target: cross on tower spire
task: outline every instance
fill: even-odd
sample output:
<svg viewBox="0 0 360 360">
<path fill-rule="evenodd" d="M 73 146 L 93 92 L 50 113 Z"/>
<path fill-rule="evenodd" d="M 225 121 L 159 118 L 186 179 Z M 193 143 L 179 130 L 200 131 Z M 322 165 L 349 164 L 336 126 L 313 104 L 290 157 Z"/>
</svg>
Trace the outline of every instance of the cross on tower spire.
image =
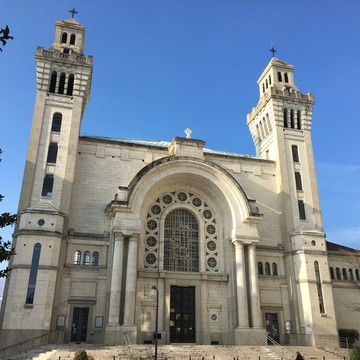
<svg viewBox="0 0 360 360">
<path fill-rule="evenodd" d="M 75 8 L 74 6 L 72 10 L 69 10 L 69 11 L 72 15 L 72 20 L 74 18 L 75 14 L 79 14 L 78 13 L 75 9 Z"/>
<path fill-rule="evenodd" d="M 277 52 L 273 46 L 272 47 L 269 51 L 272 52 L 272 57 L 274 57 L 276 52 Z"/>
</svg>

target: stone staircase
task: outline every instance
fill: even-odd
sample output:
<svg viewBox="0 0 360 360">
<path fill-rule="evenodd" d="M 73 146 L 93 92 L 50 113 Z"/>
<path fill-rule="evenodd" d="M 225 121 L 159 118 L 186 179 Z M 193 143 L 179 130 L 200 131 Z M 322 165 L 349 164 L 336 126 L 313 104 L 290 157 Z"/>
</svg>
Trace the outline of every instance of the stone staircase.
<svg viewBox="0 0 360 360">
<path fill-rule="evenodd" d="M 314 347 L 263 346 L 244 346 L 222 345 L 158 345 L 158 360 L 167 360 L 242 360 L 295 360 L 295 351 L 300 351 L 306 360 L 348 360 L 348 353 L 340 353 L 341 349 L 336 352 L 328 349 L 322 349 Z M 154 353 L 154 345 L 109 346 L 105 346 L 85 344 L 71 344 L 69 345 L 48 345 L 20 354 L 2 360 L 72 360 L 77 349 L 86 349 L 89 359 L 100 360 L 148 360 L 153 359 Z"/>
</svg>

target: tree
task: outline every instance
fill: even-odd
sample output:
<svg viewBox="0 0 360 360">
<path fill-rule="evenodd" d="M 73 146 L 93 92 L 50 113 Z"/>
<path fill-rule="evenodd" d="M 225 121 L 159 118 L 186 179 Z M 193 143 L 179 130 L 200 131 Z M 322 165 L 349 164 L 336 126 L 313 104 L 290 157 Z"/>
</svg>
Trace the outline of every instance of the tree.
<svg viewBox="0 0 360 360">
<path fill-rule="evenodd" d="M 15 250 L 12 245 L 11 241 L 4 241 L 0 235 L 0 264 L 4 261 L 8 261 L 12 255 L 15 255 Z M 5 212 L 0 215 L 0 229 L 15 224 L 16 220 L 16 216 L 15 214 L 11 214 L 7 212 Z M 6 277 L 9 271 L 10 271 L 8 267 L 4 268 L 6 269 L 0 270 L 0 277 Z M 0 194 L 0 202 L 3 200 L 4 196 Z M 2 152 L 0 148 L 0 157 Z M 0 160 L 1 162 L 1 157 Z"/>
</svg>

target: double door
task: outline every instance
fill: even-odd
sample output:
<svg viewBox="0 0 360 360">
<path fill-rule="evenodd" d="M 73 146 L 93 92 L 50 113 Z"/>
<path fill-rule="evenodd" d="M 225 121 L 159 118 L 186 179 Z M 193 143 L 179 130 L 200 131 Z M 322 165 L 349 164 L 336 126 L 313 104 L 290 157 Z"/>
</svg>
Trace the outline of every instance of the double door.
<svg viewBox="0 0 360 360">
<path fill-rule="evenodd" d="M 89 308 L 87 307 L 82 308 L 78 307 L 75 307 L 73 311 L 72 325 L 71 332 L 71 336 L 70 341 L 73 342 L 86 342 L 87 338 L 88 319 L 89 317 Z"/>
<path fill-rule="evenodd" d="M 170 293 L 170 343 L 195 343 L 195 287 L 189 287 L 171 286 Z"/>
</svg>

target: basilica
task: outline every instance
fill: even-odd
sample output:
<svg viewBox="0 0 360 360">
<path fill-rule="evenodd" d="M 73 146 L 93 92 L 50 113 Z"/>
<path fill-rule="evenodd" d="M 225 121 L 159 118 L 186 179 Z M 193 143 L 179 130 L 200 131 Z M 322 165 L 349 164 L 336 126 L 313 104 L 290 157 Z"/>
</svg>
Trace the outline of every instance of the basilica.
<svg viewBox="0 0 360 360">
<path fill-rule="evenodd" d="M 292 65 L 273 56 L 258 79 L 259 101 L 245 118 L 256 150 L 255 157 L 207 149 L 204 140 L 192 138 L 189 130 L 186 137 L 155 141 L 80 135 L 83 116 L 90 94 L 93 64 L 91 56 L 84 55 L 84 27 L 73 18 L 55 22 L 55 42 L 47 49 L 38 46 L 36 53 L 36 79 L 37 95 L 14 236 L 16 254 L 10 262 L 11 271 L 6 283 L 0 318 L 1 337 L 4 347 L 35 339 L 42 343 L 82 342 L 111 345 L 152 343 L 154 339 L 161 344 L 181 343 L 253 345 L 273 344 L 308 345 L 314 346 L 338 344 L 338 329 L 360 329 L 360 312 L 352 312 L 360 293 L 355 285 L 360 283 L 358 251 L 326 241 L 322 221 L 312 145 L 311 131 L 314 96 L 297 88 Z"/>
</svg>

